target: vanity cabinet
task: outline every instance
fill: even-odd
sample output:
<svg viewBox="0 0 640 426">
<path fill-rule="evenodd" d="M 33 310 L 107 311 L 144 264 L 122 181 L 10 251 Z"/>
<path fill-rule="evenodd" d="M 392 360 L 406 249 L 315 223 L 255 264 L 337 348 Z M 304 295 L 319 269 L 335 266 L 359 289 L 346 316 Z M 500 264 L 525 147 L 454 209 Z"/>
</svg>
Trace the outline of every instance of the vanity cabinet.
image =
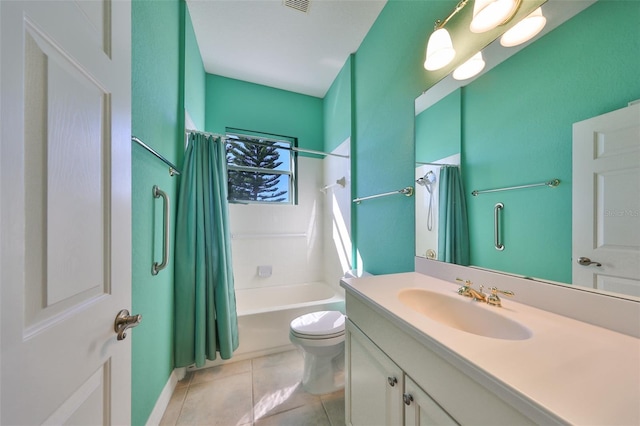
<svg viewBox="0 0 640 426">
<path fill-rule="evenodd" d="M 379 348 L 372 342 L 351 322 L 347 320 L 346 336 L 347 370 L 346 401 L 346 424 L 354 426 L 391 425 L 409 425 L 413 426 L 432 425 L 458 425 L 443 409 Z"/>
<path fill-rule="evenodd" d="M 389 425 L 401 425 L 403 417 L 403 404 L 404 372 L 394 363 L 347 319 L 345 338 L 346 360 L 346 423 L 355 426 L 360 425 L 364 426 L 384 424 Z"/>
<path fill-rule="evenodd" d="M 505 425 L 532 425 L 537 423 L 509 404 L 501 397 L 478 383 L 469 373 L 462 371 L 440 355 L 434 352 L 402 326 L 398 327 L 393 321 L 367 302 L 347 292 L 346 301 L 347 322 L 346 327 L 346 384 L 345 395 L 346 423 L 353 426 L 442 425 L 470 424 Z"/>
<path fill-rule="evenodd" d="M 459 424 L 444 410 L 423 390 L 409 377 L 405 375 L 405 392 L 403 396 L 403 400 L 405 404 L 404 413 L 405 416 L 403 424 L 409 426 L 428 426 L 433 425 L 454 426 Z"/>
</svg>

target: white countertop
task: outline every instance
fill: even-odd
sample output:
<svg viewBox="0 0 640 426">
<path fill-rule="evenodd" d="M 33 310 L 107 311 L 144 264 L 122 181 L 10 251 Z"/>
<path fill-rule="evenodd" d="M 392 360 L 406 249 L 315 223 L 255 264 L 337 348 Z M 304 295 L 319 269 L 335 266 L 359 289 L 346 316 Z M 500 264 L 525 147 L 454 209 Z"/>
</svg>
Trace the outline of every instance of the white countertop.
<svg viewBox="0 0 640 426">
<path fill-rule="evenodd" d="M 555 314 L 520 303 L 503 296 L 501 309 L 456 294 L 459 285 L 418 273 L 403 273 L 342 280 L 342 285 L 349 293 L 383 308 L 382 313 L 409 332 L 424 334 L 426 343 L 433 341 L 457 355 L 471 366 L 491 376 L 528 400 L 542 407 L 568 423 L 579 425 L 640 425 L 640 339 Z M 504 340 L 476 335 L 444 325 L 417 312 L 400 302 L 397 297 L 399 290 L 410 288 L 424 289 L 458 298 L 514 320 L 528 328 L 533 335 L 525 340 Z"/>
</svg>

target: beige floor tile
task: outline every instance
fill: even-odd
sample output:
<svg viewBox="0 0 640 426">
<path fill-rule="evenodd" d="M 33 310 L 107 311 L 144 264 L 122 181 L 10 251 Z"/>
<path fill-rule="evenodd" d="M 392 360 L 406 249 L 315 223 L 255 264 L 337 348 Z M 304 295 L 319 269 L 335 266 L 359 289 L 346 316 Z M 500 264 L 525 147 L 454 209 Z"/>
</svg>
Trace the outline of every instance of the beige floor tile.
<svg viewBox="0 0 640 426">
<path fill-rule="evenodd" d="M 189 386 L 193 377 L 193 373 L 189 371 L 187 371 L 184 378 L 177 383 L 176 385 L 176 389 L 179 389 L 185 387 L 185 388 Z"/>
<path fill-rule="evenodd" d="M 295 368 L 291 368 L 283 366 L 257 369 L 253 369 L 254 418 L 258 419 L 305 405 L 312 404 L 320 402 L 320 398 L 304 391 L 300 383 L 302 375 L 302 366 Z"/>
<path fill-rule="evenodd" d="M 179 416 L 182 408 L 185 397 L 187 393 L 187 386 L 183 386 L 179 387 L 176 387 L 167 407 L 160 422 L 160 426 L 171 426 L 176 425 Z"/>
<path fill-rule="evenodd" d="M 321 400 L 332 426 L 345 426 L 345 412 L 344 389 L 343 390 L 321 396 Z"/>
<path fill-rule="evenodd" d="M 284 352 L 278 353 L 255 358 L 252 361 L 253 369 L 255 370 L 264 368 L 281 367 L 299 369 L 302 371 L 304 364 L 303 356 L 299 350 L 291 350 Z"/>
<path fill-rule="evenodd" d="M 246 360 L 244 361 L 234 362 L 213 367 L 196 370 L 192 372 L 193 377 L 191 383 L 192 384 L 197 384 L 213 380 L 217 380 L 222 378 L 231 376 L 242 373 L 251 372 L 251 360 Z"/>
<path fill-rule="evenodd" d="M 312 404 L 309 404 L 256 421 L 255 426 L 330 426 L 329 420 L 321 403 L 317 402 Z"/>
<path fill-rule="evenodd" d="M 210 381 L 191 385 L 188 390 L 181 413 L 178 419 L 177 425 L 212 425 L 229 426 L 240 425 L 252 422 L 251 377 L 251 371 Z"/>
<path fill-rule="evenodd" d="M 300 382 L 304 365 L 302 355 L 298 350 L 294 350 L 245 361 L 200 370 L 190 371 L 184 379 L 178 383 L 161 422 L 162 426 L 185 425 L 262 426 L 281 425 L 344 426 L 344 391 L 318 396 L 306 393 L 302 388 Z"/>
</svg>

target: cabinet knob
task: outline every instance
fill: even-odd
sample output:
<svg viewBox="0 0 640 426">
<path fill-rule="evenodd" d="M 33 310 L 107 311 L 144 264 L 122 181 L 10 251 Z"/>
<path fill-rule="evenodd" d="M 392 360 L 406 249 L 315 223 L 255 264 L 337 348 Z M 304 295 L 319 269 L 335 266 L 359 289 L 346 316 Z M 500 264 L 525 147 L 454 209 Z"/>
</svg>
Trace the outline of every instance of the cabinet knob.
<svg viewBox="0 0 640 426">
<path fill-rule="evenodd" d="M 394 387 L 397 383 L 398 382 L 396 377 L 388 377 L 388 384 L 392 387 Z"/>
<path fill-rule="evenodd" d="M 413 403 L 413 398 L 411 394 L 407 393 L 404 393 L 403 396 L 403 400 L 406 405 L 411 405 L 412 401 Z"/>
</svg>

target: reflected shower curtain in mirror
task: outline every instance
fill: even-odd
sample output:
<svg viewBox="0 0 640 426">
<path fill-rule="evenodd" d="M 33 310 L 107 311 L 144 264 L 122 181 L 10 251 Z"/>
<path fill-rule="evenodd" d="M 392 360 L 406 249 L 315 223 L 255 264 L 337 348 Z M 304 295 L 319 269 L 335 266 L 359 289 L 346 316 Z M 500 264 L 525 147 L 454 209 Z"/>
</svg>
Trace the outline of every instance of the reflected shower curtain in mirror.
<svg viewBox="0 0 640 426">
<path fill-rule="evenodd" d="M 226 156 L 225 145 L 219 138 L 191 132 L 185 154 L 178 196 L 175 247 L 175 361 L 177 368 L 194 364 L 198 367 L 204 365 L 207 359 L 214 360 L 218 351 L 223 359 L 229 359 L 238 345 L 238 332 L 228 217 Z"/>
<path fill-rule="evenodd" d="M 470 264 L 470 249 L 466 203 L 459 167 L 453 166 L 443 166 L 440 171 L 439 188 L 439 223 L 438 246 L 438 260 L 466 266 Z"/>
</svg>

